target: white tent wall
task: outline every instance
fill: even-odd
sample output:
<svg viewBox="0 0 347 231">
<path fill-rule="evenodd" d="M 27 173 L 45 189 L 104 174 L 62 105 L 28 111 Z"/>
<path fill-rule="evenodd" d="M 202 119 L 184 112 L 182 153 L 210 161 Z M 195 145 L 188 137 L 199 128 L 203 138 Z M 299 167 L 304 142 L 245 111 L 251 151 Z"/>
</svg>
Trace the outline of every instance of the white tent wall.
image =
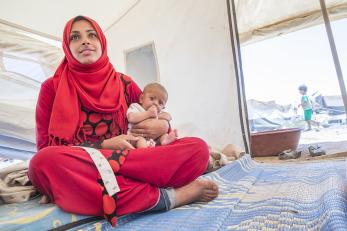
<svg viewBox="0 0 347 231">
<path fill-rule="evenodd" d="M 164 1 L 148 0 L 140 2 L 120 20 L 107 31 L 109 55 L 116 68 L 121 72 L 125 72 L 125 64 L 124 51 L 154 42 L 156 50 L 160 81 L 167 89 L 169 93 L 168 110 L 173 117 L 173 126 L 178 129 L 180 136 L 196 136 L 204 138 L 211 146 L 221 147 L 229 142 L 244 147 L 239 117 L 237 88 L 228 21 L 226 0 L 168 0 Z"/>
</svg>

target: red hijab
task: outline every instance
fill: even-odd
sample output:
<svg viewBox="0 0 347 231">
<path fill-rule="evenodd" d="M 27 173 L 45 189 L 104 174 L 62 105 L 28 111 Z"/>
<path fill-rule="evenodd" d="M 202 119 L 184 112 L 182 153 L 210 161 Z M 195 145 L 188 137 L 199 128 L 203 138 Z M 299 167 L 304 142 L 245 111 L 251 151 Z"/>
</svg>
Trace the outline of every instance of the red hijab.
<svg viewBox="0 0 347 231">
<path fill-rule="evenodd" d="M 85 138 L 82 130 L 83 122 L 81 119 L 81 105 L 89 110 L 101 113 L 108 113 L 112 114 L 114 126 L 116 124 L 120 129 L 122 133 L 126 132 L 127 126 L 125 114 L 127 109 L 127 105 L 124 94 L 124 87 L 119 76 L 110 62 L 107 53 L 107 48 L 106 39 L 99 25 L 93 20 L 87 17 L 83 16 L 83 18 L 91 23 L 96 31 L 102 47 L 102 55 L 95 63 L 89 64 L 80 64 L 72 55 L 69 48 L 71 27 L 72 28 L 75 18 L 71 19 L 65 26 L 63 38 L 63 48 L 65 55 L 64 59 L 55 72 L 53 79 L 54 86 L 56 93 L 51 115 L 48 133 L 49 133 L 50 145 L 73 144 L 84 141 Z"/>
</svg>

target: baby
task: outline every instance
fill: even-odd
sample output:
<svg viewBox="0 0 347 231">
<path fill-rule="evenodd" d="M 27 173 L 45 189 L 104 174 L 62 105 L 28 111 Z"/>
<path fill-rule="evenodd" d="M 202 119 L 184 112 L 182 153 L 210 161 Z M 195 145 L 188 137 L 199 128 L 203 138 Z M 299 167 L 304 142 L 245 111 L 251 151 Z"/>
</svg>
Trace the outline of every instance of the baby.
<svg viewBox="0 0 347 231">
<path fill-rule="evenodd" d="M 164 119 L 168 121 L 172 120 L 171 119 L 171 115 L 169 113 L 162 111 L 165 107 L 166 103 L 168 99 L 168 94 L 165 88 L 161 85 L 157 83 L 151 83 L 146 85 L 141 95 L 138 103 L 134 103 L 130 105 L 127 111 L 127 117 L 129 124 L 129 132 L 133 125 L 140 122 L 150 118 Z M 165 145 L 169 144 L 177 139 L 177 131 L 173 130 L 161 136 L 155 141 L 151 139 L 146 140 L 144 137 L 139 137 L 139 139 L 135 145 L 137 148 L 141 148 L 154 147 L 158 143 L 161 145 Z"/>
</svg>

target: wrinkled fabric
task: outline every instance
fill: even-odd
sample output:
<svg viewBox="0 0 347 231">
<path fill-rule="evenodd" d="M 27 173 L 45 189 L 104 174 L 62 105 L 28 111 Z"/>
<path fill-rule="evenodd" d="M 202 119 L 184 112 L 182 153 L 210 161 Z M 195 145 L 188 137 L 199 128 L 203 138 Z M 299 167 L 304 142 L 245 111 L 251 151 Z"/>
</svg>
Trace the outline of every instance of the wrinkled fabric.
<svg viewBox="0 0 347 231">
<path fill-rule="evenodd" d="M 2 169 L 0 169 L 0 203 L 14 203 L 28 201 L 30 197 L 35 195 L 37 192 L 31 184 L 27 175 L 29 165 L 28 161 L 23 161 L 25 162 L 15 164 Z"/>
</svg>

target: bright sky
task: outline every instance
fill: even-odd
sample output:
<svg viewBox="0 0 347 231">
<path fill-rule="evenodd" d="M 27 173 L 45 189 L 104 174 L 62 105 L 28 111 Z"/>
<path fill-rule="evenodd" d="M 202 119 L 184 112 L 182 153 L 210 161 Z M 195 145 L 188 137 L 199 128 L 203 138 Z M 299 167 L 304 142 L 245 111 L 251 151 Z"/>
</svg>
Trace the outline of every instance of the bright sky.
<svg viewBox="0 0 347 231">
<path fill-rule="evenodd" d="M 243 71 L 244 71 L 246 94 L 247 99 L 255 99 L 263 101 L 274 100 L 280 104 L 295 103 L 299 101 L 300 96 L 297 89 L 299 85 L 304 84 L 308 85 L 308 93 L 311 94 L 318 91 L 326 95 L 340 95 L 337 77 L 324 24 L 295 32 L 241 47 Z M 347 42 L 342 42 L 347 40 L 347 19 L 342 19 L 331 23 L 346 85 L 347 85 Z"/>
</svg>

